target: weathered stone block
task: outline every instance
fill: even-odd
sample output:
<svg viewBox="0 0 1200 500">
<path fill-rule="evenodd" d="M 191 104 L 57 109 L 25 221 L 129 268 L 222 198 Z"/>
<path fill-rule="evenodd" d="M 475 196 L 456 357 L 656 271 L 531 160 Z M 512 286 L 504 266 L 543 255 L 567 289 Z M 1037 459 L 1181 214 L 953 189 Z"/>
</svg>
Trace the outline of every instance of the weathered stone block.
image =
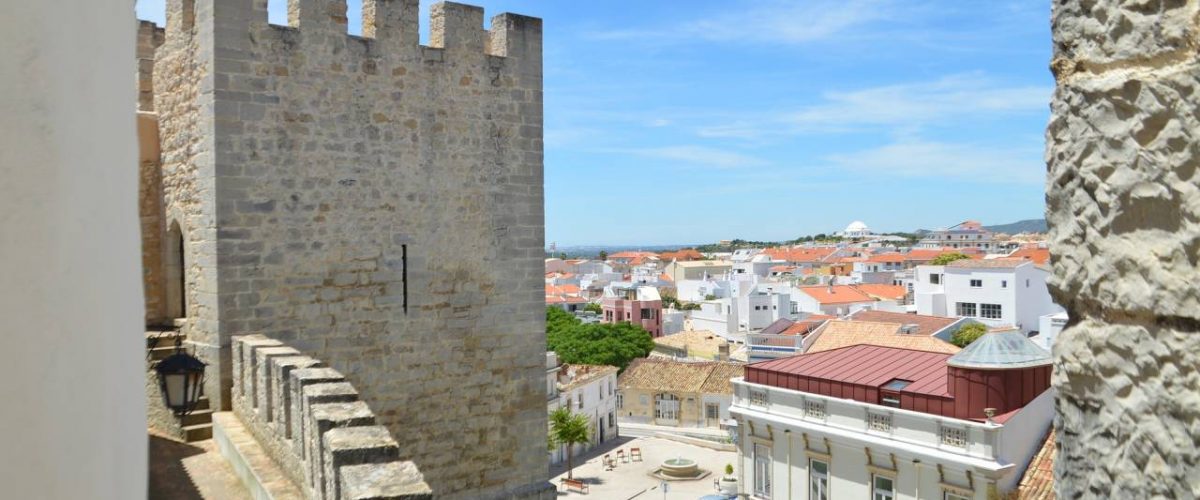
<svg viewBox="0 0 1200 500">
<path fill-rule="evenodd" d="M 1131 314 L 1200 317 L 1200 287 L 1195 283 L 1200 247 L 1200 130 L 1193 94 L 1200 84 L 1200 64 L 1192 63 L 1169 67 L 1146 76 L 1077 78 L 1057 90 L 1052 106 L 1053 116 L 1047 131 L 1047 159 L 1049 166 L 1047 209 L 1055 277 L 1050 281 L 1056 301 L 1072 310 L 1097 311 L 1103 309 L 1121 310 Z"/>
<path fill-rule="evenodd" d="M 399 446 L 383 426 L 368 426 L 366 427 L 348 427 L 334 428 L 323 434 L 321 441 L 323 475 L 325 483 L 319 493 L 319 498 L 334 499 L 341 498 L 338 472 L 341 467 L 366 464 L 380 464 L 399 460 Z"/>
<path fill-rule="evenodd" d="M 277 402 L 272 389 L 271 371 L 272 358 L 281 357 L 294 357 L 302 354 L 296 349 L 284 346 L 278 347 L 261 347 L 254 350 L 255 361 L 254 370 L 256 403 L 255 408 L 258 416 L 265 422 L 271 422 L 275 414 L 274 406 Z"/>
<path fill-rule="evenodd" d="M 1110 324 L 1088 317 L 1061 333 L 1054 348 L 1057 359 L 1053 380 L 1059 391 L 1058 401 L 1059 421 L 1056 426 L 1061 444 L 1055 464 L 1061 497 L 1156 498 L 1200 497 L 1200 484 L 1194 480 L 1198 464 L 1197 439 L 1200 435 L 1200 372 L 1196 371 L 1195 353 L 1200 353 L 1200 337 L 1194 329 L 1135 324 Z"/>
<path fill-rule="evenodd" d="M 298 402 L 294 402 L 299 415 L 309 416 L 312 406 L 329 403 L 347 403 L 358 401 L 358 393 L 351 384 L 344 382 L 335 382 L 331 383 L 316 383 L 303 387 L 300 392 L 301 396 Z M 303 439 L 297 439 L 295 443 L 297 452 L 303 459 L 307 459 L 308 455 L 306 444 Z"/>
<path fill-rule="evenodd" d="M 291 401 L 294 406 L 292 413 L 298 417 L 293 419 L 291 436 L 295 444 L 300 446 L 299 454 L 301 459 L 307 459 L 305 440 L 305 430 L 309 425 L 309 416 L 310 412 L 307 402 L 304 397 L 304 388 L 310 385 L 344 381 L 345 377 L 339 371 L 329 368 L 298 368 L 290 372 L 289 388 L 292 392 Z"/>
<path fill-rule="evenodd" d="M 349 465 L 339 468 L 338 473 L 341 492 L 340 500 L 421 500 L 433 498 L 432 492 L 417 467 L 411 462 L 389 462 L 380 464 Z"/>
<path fill-rule="evenodd" d="M 292 397 L 293 392 L 290 386 L 290 373 L 295 369 L 323 367 L 321 361 L 305 356 L 283 356 L 272 358 L 270 366 L 271 372 L 270 380 L 272 397 L 276 403 L 273 407 L 274 413 L 271 420 L 277 427 L 276 432 L 285 438 L 291 438 L 292 420 L 297 415 L 293 413 Z"/>
<path fill-rule="evenodd" d="M 1146 62 L 1159 58 L 1170 58 L 1174 52 L 1194 50 L 1196 5 L 1190 2 L 1174 0 L 1071 0 L 1055 3 L 1052 19 L 1055 56 L 1081 62 L 1096 69 L 1103 69 L 1122 61 Z"/>
<path fill-rule="evenodd" d="M 255 364 L 253 350 L 257 347 L 275 347 L 283 345 L 279 341 L 260 335 L 246 335 L 233 338 L 231 343 L 232 357 L 232 372 L 233 386 L 231 392 L 235 404 L 243 400 L 249 407 L 253 407 L 255 398 L 253 368 Z"/>
</svg>

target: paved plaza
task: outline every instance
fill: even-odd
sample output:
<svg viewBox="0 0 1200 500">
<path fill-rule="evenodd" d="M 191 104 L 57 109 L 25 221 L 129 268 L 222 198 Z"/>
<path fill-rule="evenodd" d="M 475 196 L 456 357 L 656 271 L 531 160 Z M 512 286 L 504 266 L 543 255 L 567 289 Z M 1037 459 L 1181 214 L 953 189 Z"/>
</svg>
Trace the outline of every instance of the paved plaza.
<svg viewBox="0 0 1200 500">
<path fill-rule="evenodd" d="M 703 496 L 718 493 L 713 483 L 723 475 L 725 464 L 736 463 L 736 453 L 715 450 L 656 437 L 622 437 L 608 442 L 574 459 L 575 465 L 573 477 L 588 484 L 590 492 L 585 495 L 574 491 L 568 492 L 559 481 L 567 476 L 565 464 L 551 467 L 552 482 L 559 487 L 559 498 L 628 499 L 651 500 L 663 499 L 694 500 Z M 661 480 L 650 475 L 664 460 L 678 457 L 695 460 L 701 468 L 711 472 L 707 477 L 692 481 L 671 481 L 665 498 L 660 488 Z M 615 458 L 618 450 L 624 450 L 627 462 L 618 461 L 615 470 L 604 470 L 603 458 L 606 453 Z M 628 461 L 629 450 L 634 447 L 641 448 L 643 461 Z"/>
</svg>

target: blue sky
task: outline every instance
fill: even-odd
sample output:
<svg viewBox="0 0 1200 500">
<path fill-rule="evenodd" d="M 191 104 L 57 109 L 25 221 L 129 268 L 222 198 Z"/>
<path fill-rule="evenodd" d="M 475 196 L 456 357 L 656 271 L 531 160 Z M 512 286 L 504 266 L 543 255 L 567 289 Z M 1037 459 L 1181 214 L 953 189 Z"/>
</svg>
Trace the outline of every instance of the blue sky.
<svg viewBox="0 0 1200 500">
<path fill-rule="evenodd" d="M 546 241 L 564 245 L 701 243 L 730 238 L 772 240 L 838 230 L 857 218 L 879 231 L 946 226 L 970 217 L 991 224 L 1041 217 L 1044 211 L 1042 147 L 1053 83 L 1049 70 L 1049 2 L 874 0 L 589 2 L 496 0 L 483 2 L 489 16 L 506 11 L 543 17 L 545 34 Z M 163 0 L 138 0 L 139 17 L 161 22 Z M 271 0 L 273 23 L 285 20 L 285 0 Z M 352 32 L 359 32 L 359 0 L 349 0 Z"/>
</svg>

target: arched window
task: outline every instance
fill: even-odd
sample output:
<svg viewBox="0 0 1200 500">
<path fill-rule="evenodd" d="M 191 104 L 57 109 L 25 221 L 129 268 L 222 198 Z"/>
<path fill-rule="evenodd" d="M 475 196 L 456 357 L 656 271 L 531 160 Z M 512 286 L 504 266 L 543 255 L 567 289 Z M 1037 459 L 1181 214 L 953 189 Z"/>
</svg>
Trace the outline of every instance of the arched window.
<svg viewBox="0 0 1200 500">
<path fill-rule="evenodd" d="M 166 296 L 168 317 L 176 319 L 187 317 L 186 288 L 184 238 L 180 227 L 177 221 L 172 221 L 167 233 L 166 246 Z"/>
</svg>

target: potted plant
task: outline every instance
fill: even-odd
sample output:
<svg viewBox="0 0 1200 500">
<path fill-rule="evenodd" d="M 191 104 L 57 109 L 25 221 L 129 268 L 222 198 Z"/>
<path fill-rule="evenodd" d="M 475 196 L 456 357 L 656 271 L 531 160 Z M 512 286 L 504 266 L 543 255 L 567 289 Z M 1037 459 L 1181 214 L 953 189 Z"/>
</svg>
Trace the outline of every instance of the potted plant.
<svg viewBox="0 0 1200 500">
<path fill-rule="evenodd" d="M 734 474 L 734 468 L 732 464 L 727 464 L 725 467 L 725 475 L 719 480 L 719 488 L 722 495 L 738 495 L 738 481 Z"/>
</svg>

